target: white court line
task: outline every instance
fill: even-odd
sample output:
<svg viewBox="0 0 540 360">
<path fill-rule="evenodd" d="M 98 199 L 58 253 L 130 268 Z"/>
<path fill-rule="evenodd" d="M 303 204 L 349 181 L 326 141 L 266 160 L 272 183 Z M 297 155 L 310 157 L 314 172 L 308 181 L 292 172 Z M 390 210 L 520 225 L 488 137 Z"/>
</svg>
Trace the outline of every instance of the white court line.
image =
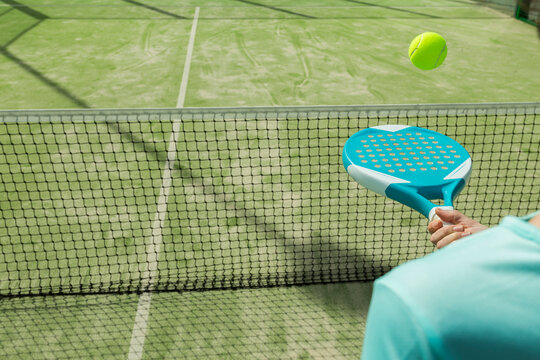
<svg viewBox="0 0 540 360">
<path fill-rule="evenodd" d="M 192 27 L 190 36 L 184 69 L 177 104 L 176 108 L 182 108 L 184 105 L 184 103 L 187 87 L 192 56 L 197 25 L 198 21 L 200 7 L 196 7 L 195 13 Z"/>
<path fill-rule="evenodd" d="M 152 226 L 152 238 L 146 249 L 147 258 L 146 265 L 143 275 L 143 287 L 147 287 L 151 289 L 157 274 L 158 259 L 162 242 L 162 230 L 164 226 L 170 189 L 172 182 L 172 172 L 176 158 L 176 146 L 180 130 L 181 120 L 176 120 L 173 124 L 173 128 L 171 133 L 167 155 L 167 159 L 162 177 L 163 181 L 158 200 L 156 216 Z M 150 310 L 151 297 L 151 293 L 147 292 L 140 295 L 134 326 L 132 333 L 128 357 L 129 360 L 138 360 L 142 358 L 144 347 L 144 343 L 147 331 L 148 318 Z M 199 13 L 199 6 L 195 11 L 194 19 L 190 36 L 187 54 L 177 104 L 177 108 L 183 108 L 188 80 L 191 60 Z"/>
<path fill-rule="evenodd" d="M 149 313 L 150 305 L 150 301 L 151 293 L 147 292 L 141 294 L 139 300 L 137 311 L 131 338 L 129 351 L 128 360 L 141 359 L 143 352 L 144 342 L 147 330 L 147 321 Z"/>
</svg>

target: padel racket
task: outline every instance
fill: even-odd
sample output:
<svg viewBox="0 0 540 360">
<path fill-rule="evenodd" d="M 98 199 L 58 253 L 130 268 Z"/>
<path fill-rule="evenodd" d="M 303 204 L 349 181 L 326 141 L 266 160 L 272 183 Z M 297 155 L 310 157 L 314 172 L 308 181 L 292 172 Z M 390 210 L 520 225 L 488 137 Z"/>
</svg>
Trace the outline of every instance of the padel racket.
<svg viewBox="0 0 540 360">
<path fill-rule="evenodd" d="M 390 198 L 418 211 L 431 221 L 435 218 L 435 208 L 453 209 L 453 201 L 464 187 L 471 173 L 472 163 L 470 156 L 466 149 L 453 139 L 437 132 L 423 128 L 400 125 L 384 125 L 364 129 L 351 136 L 344 145 L 342 157 L 345 168 L 351 177 L 364 187 L 377 193 Z M 429 200 L 442 199 L 445 205 L 437 205 Z"/>
</svg>

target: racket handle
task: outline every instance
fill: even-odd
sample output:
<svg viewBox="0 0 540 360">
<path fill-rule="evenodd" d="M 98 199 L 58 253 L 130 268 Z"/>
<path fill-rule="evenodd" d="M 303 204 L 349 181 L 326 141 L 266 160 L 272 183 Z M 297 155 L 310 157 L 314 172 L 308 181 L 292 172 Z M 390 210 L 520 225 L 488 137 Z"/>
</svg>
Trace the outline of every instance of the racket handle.
<svg viewBox="0 0 540 360">
<path fill-rule="evenodd" d="M 454 224 L 443 221 L 436 215 L 435 210 L 437 208 L 439 208 L 443 210 L 453 210 L 455 209 L 451 206 L 439 206 L 431 209 L 429 216 L 429 218 L 430 222 L 434 220 L 441 220 L 443 224 L 443 226 L 447 226 L 454 225 Z"/>
</svg>

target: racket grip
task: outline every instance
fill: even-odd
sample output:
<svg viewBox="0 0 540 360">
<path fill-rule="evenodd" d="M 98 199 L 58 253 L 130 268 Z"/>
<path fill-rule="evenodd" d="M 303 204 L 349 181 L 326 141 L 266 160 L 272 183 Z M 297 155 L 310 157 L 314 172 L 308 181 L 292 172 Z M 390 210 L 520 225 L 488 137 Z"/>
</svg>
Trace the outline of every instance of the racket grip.
<svg viewBox="0 0 540 360">
<path fill-rule="evenodd" d="M 439 206 L 431 209 L 429 216 L 429 220 L 430 222 L 434 220 L 441 220 L 443 224 L 443 226 L 447 226 L 454 225 L 454 224 L 443 221 L 436 215 L 435 210 L 437 208 L 439 208 L 443 210 L 453 210 L 455 209 L 451 206 Z"/>
</svg>

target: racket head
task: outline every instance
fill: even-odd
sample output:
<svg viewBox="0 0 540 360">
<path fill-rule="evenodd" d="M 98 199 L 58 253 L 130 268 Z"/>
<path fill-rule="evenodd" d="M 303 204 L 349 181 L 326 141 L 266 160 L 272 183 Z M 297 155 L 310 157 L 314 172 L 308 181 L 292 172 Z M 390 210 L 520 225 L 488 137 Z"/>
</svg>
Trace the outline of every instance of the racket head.
<svg viewBox="0 0 540 360">
<path fill-rule="evenodd" d="M 440 199 L 444 200 L 444 206 L 453 206 L 453 201 L 463 188 L 470 175 L 472 167 L 472 162 L 469 154 L 465 148 L 453 139 L 445 135 L 428 129 L 403 125 L 384 125 L 364 129 L 352 135 L 347 141 L 344 146 L 342 155 L 345 168 L 351 177 L 361 185 L 373 191 L 398 201 L 420 212 L 429 219 L 435 207 L 439 206 L 428 200 Z"/>
</svg>

